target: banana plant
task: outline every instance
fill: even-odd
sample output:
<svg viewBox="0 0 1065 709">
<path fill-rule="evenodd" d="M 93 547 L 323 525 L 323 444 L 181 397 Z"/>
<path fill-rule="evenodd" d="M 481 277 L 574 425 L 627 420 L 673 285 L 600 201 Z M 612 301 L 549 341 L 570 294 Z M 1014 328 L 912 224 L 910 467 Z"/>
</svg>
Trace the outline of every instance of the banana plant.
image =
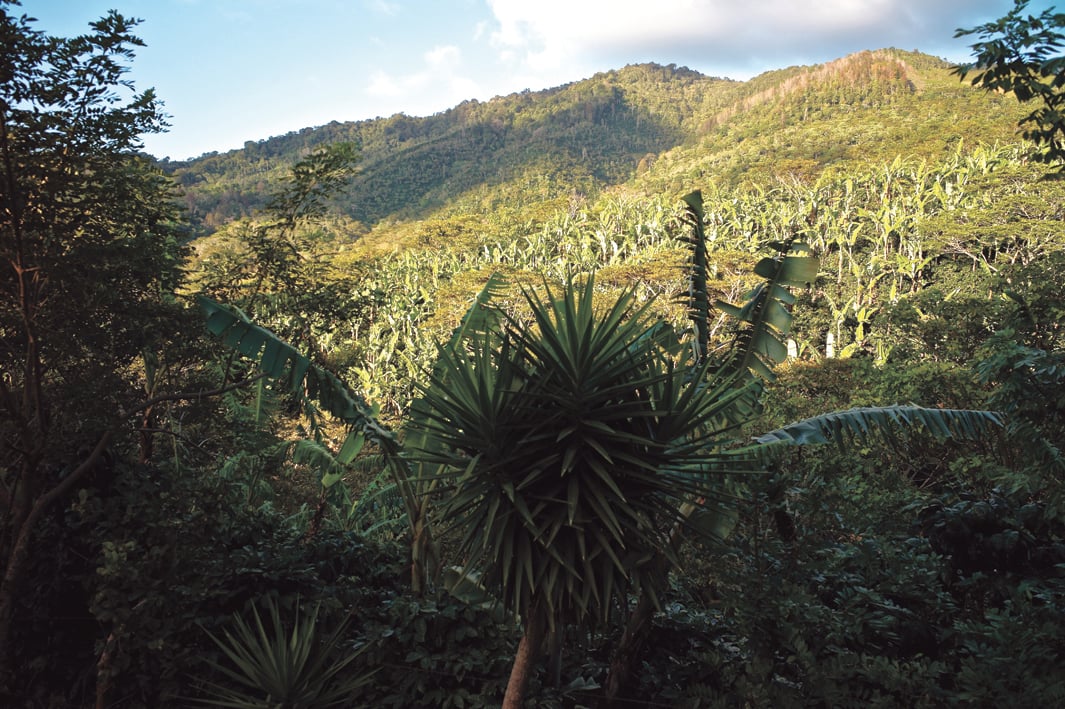
<svg viewBox="0 0 1065 709">
<path fill-rule="evenodd" d="M 368 403 L 330 371 L 319 365 L 268 330 L 255 324 L 238 308 L 223 305 L 201 295 L 196 299 L 206 317 L 207 329 L 230 347 L 255 361 L 264 375 L 301 399 L 306 416 L 313 422 L 317 419 L 319 408 L 347 426 L 348 432 L 337 453 L 333 455 L 317 441 L 299 448 L 307 461 L 322 463 L 322 483 L 326 490 L 337 483 L 339 472 L 352 463 L 368 440 L 376 444 L 393 479 L 394 489 L 402 500 L 411 539 L 412 590 L 419 595 L 429 587 L 439 567 L 438 556 L 429 521 L 429 494 L 434 483 L 419 462 L 404 457 L 397 434 L 378 420 L 379 410 Z M 494 317 L 483 305 L 502 288 L 503 278 L 494 274 L 476 297 L 447 346 L 464 341 L 469 333 L 485 330 L 488 318 Z M 417 432 L 409 435 L 413 444 L 419 440 Z"/>
<path fill-rule="evenodd" d="M 831 442 L 843 448 L 855 442 L 879 442 L 898 447 L 900 442 L 899 430 L 922 430 L 939 439 L 979 440 L 1004 423 L 997 412 L 974 410 L 929 408 L 913 405 L 897 405 L 885 407 L 858 407 L 842 411 L 827 413 L 792 423 L 754 438 L 755 444 L 760 446 L 821 444 Z"/>
<path fill-rule="evenodd" d="M 347 426 L 348 433 L 336 453 L 324 448 L 319 438 L 304 444 L 296 449 L 302 461 L 313 463 L 321 471 L 323 490 L 327 490 L 337 483 L 342 470 L 353 462 L 368 440 L 377 445 L 389 469 L 404 492 L 403 499 L 413 535 L 421 503 L 409 490 L 410 475 L 406 462 L 400 457 L 400 443 L 395 433 L 378 420 L 378 410 L 353 391 L 333 373 L 319 365 L 268 330 L 254 323 L 239 309 L 218 303 L 204 296 L 198 296 L 197 301 L 205 316 L 208 331 L 221 338 L 225 345 L 254 360 L 264 376 L 299 398 L 308 419 L 314 423 L 322 410 Z M 419 572 L 415 577 L 415 585 L 425 576 Z"/>
<path fill-rule="evenodd" d="M 349 426 L 351 430 L 343 445 L 339 458 L 346 463 L 353 459 L 361 444 L 357 439 L 364 437 L 373 440 L 389 453 L 398 449 L 395 434 L 377 421 L 377 411 L 351 390 L 333 373 L 319 365 L 268 330 L 254 323 L 240 310 L 232 306 L 226 306 L 204 296 L 198 296 L 197 301 L 206 318 L 206 326 L 209 332 L 220 337 L 225 345 L 256 361 L 259 368 L 267 378 L 280 383 L 293 394 L 299 395 L 306 406 L 317 400 L 319 407 Z"/>
</svg>

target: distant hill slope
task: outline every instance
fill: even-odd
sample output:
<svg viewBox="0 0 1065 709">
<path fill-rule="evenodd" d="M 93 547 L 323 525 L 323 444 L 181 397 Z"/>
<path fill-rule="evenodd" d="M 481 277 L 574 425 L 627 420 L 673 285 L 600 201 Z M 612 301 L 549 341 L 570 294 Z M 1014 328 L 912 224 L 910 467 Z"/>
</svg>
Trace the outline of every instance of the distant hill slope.
<svg viewBox="0 0 1065 709">
<path fill-rule="evenodd" d="M 860 52 L 825 64 L 768 73 L 748 81 L 734 102 L 703 119 L 696 138 L 664 154 L 649 173 L 637 179 L 644 191 L 681 193 L 694 184 L 760 182 L 769 177 L 810 179 L 825 170 L 846 170 L 872 162 L 889 162 L 897 156 L 934 158 L 961 145 L 1017 141 L 1015 126 L 1024 111 L 1011 96 L 987 94 L 959 81 L 945 61 L 915 52 L 884 50 Z"/>
<path fill-rule="evenodd" d="M 565 194 L 575 189 L 587 192 L 633 180 L 644 190 L 679 193 L 692 184 L 716 180 L 731 183 L 773 174 L 805 176 L 826 169 L 901 154 L 932 155 L 955 143 L 1010 140 L 1020 110 L 1013 101 L 970 88 L 951 75 L 946 62 L 915 52 L 885 50 L 855 54 L 823 65 L 777 70 L 743 82 L 708 77 L 683 67 L 637 64 L 548 90 L 514 94 L 484 102 L 468 101 L 434 116 L 416 118 L 400 114 L 387 118 L 327 125 L 244 145 L 244 149 L 162 164 L 181 183 L 191 218 L 208 232 L 226 222 L 255 213 L 290 165 L 315 147 L 338 141 L 353 141 L 361 150 L 360 170 L 349 191 L 338 199 L 339 210 L 369 228 L 385 218 L 421 218 L 473 189 L 487 190 L 534 179 L 539 187 Z"/>
<path fill-rule="evenodd" d="M 557 175 L 565 183 L 588 180 L 602 185 L 626 181 L 642 157 L 672 148 L 694 134 L 693 118 L 715 87 L 734 83 L 707 77 L 684 68 L 641 65 L 601 74 L 586 80 L 538 92 L 523 92 L 485 102 L 468 101 L 434 116 L 415 118 L 400 114 L 388 118 L 326 125 L 246 145 L 242 150 L 206 155 L 188 162 L 164 162 L 164 168 L 175 175 L 186 190 L 186 199 L 192 218 L 213 227 L 262 207 L 270 187 L 301 156 L 317 146 L 338 141 L 352 141 L 362 149 L 361 169 L 342 211 L 367 225 L 389 216 L 409 214 L 445 204 L 452 197 L 476 186 L 496 184 L 530 173 Z"/>
</svg>

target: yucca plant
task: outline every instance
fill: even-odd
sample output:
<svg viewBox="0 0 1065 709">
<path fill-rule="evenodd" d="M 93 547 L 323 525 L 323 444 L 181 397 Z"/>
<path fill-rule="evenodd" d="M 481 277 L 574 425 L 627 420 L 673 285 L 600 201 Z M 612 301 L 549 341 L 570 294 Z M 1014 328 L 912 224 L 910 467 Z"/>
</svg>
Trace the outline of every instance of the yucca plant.
<svg viewBox="0 0 1065 709">
<path fill-rule="evenodd" d="M 735 429 L 725 412 L 743 392 L 722 381 L 717 388 L 701 384 L 707 377 L 672 328 L 651 318 L 629 290 L 600 309 L 594 301 L 595 281 L 590 276 L 582 282 L 570 280 L 560 294 L 523 291 L 533 320 L 529 324 L 503 313 L 500 326 L 455 347 L 445 347 L 409 426 L 424 435 L 422 450 L 408 450 L 408 455 L 441 469 L 445 496 L 438 518 L 462 530 L 458 552 L 467 559 L 466 567 L 511 610 L 521 614 L 525 628 L 504 706 L 518 706 L 531 661 L 547 631 L 557 624 L 606 619 L 634 587 L 654 593 L 662 579 L 648 562 L 662 549 L 672 554 L 668 538 L 684 498 L 706 494 L 711 466 L 720 473 L 721 462 L 709 455 Z"/>
<path fill-rule="evenodd" d="M 229 686 L 208 681 L 203 687 L 209 697 L 195 700 L 201 704 L 238 709 L 318 709 L 359 706 L 356 697 L 359 689 L 370 681 L 373 672 L 353 672 L 350 666 L 359 654 L 341 647 L 350 619 L 344 620 L 323 636 L 319 631 L 319 603 L 308 612 L 298 611 L 290 629 L 283 621 L 276 599 L 269 597 L 265 604 L 269 622 L 265 623 L 257 608 L 252 606 L 250 621 L 240 614 L 233 614 L 232 629 L 223 629 L 221 636 L 207 632 L 223 654 L 228 663 L 211 662 L 213 667 L 230 681 Z"/>
<path fill-rule="evenodd" d="M 667 568 L 678 561 L 672 536 L 716 495 L 724 474 L 752 470 L 751 452 L 720 453 L 735 443 L 740 427 L 758 413 L 758 386 L 785 347 L 781 339 L 789 321 L 787 284 L 811 281 L 817 270 L 816 259 L 789 254 L 792 244 L 781 244 L 778 258 L 762 260 L 755 269 L 765 280 L 741 307 L 720 306 L 747 324 L 728 350 L 709 357 L 707 255 L 701 229 L 701 197 L 696 193 L 686 199 L 700 228 L 692 240 L 692 286 L 689 299 L 695 330 L 689 339 L 650 315 L 651 302 L 640 304 L 631 289 L 605 303 L 595 303 L 595 277 L 568 281 L 560 294 L 523 290 L 531 321 L 500 311 L 495 322 L 445 345 L 407 428 L 420 435 L 418 447 L 407 439 L 407 455 L 439 470 L 445 497 L 437 517 L 462 531 L 458 552 L 465 558 L 465 569 L 523 619 L 524 632 L 503 706 L 520 706 L 532 661 L 545 634 L 559 624 L 606 620 L 615 610 L 627 608 L 627 595 L 635 589 L 655 603 Z"/>
</svg>

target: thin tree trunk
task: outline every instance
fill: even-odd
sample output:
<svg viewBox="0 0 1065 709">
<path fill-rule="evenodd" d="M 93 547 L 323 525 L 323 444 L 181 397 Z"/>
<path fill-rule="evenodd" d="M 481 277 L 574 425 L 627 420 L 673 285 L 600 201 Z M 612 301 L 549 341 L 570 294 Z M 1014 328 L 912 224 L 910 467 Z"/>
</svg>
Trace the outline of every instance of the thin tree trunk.
<svg viewBox="0 0 1065 709">
<path fill-rule="evenodd" d="M 107 696 L 113 684 L 111 677 L 113 655 L 113 651 L 117 642 L 115 633 L 113 630 L 106 639 L 103 650 L 97 662 L 97 672 L 95 702 L 94 709 L 108 709 Z"/>
<path fill-rule="evenodd" d="M 503 702 L 502 709 L 521 709 L 531 674 L 535 667 L 545 633 L 546 619 L 534 608 L 530 613 L 525 627 L 524 634 L 519 644 L 506 690 Z"/>
<path fill-rule="evenodd" d="M 326 511 L 329 505 L 326 489 L 323 487 L 320 492 L 320 496 L 313 515 L 307 526 L 304 536 L 304 541 L 308 542 L 314 539 L 319 533 L 321 529 Z"/>
<path fill-rule="evenodd" d="M 635 676 L 636 664 L 651 632 L 653 615 L 657 607 L 651 593 L 643 589 L 636 606 L 629 618 L 622 636 L 612 656 L 604 689 L 604 695 L 599 704 L 600 709 L 612 709 L 616 706 L 620 696 L 627 685 L 628 680 Z M 651 562 L 651 578 L 667 578 L 670 568 L 670 560 L 665 554 L 659 553 Z M 670 533 L 669 544 L 675 548 L 679 546 L 681 528 L 679 522 Z M 692 506 L 686 516 L 698 505 L 702 504 L 706 501 L 702 498 Z"/>
<path fill-rule="evenodd" d="M 627 680 L 634 675 L 633 670 L 650 633 L 655 606 L 647 592 L 641 594 L 638 602 L 625 627 L 621 640 L 612 656 L 604 689 L 604 696 L 599 705 L 600 709 L 612 709 L 617 706 L 618 699 L 626 688 Z"/>
<path fill-rule="evenodd" d="M 74 487 L 96 464 L 112 438 L 112 433 L 108 432 L 103 435 L 87 458 L 73 471 L 57 485 L 35 499 L 24 517 L 10 520 L 12 526 L 7 530 L 12 540 L 0 585 L 0 697 L 4 691 L 10 691 L 13 678 L 11 635 L 15 607 L 26 570 L 30 547 L 37 523 L 42 514 Z"/>
<path fill-rule="evenodd" d="M 154 424 L 152 407 L 147 407 L 143 413 L 141 419 L 141 426 L 139 432 L 139 464 L 146 465 L 150 463 L 153 457 L 154 451 Z"/>
</svg>

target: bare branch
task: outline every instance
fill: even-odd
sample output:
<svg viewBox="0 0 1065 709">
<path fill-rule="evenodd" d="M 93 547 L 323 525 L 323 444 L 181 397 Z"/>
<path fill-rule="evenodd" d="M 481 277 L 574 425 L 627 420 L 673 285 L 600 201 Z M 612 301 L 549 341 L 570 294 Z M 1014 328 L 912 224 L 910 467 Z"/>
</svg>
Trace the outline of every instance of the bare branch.
<svg viewBox="0 0 1065 709">
<path fill-rule="evenodd" d="M 136 414 L 160 403 L 172 401 L 191 401 L 216 396 L 245 387 L 267 377 L 267 373 L 260 373 L 250 378 L 211 390 L 196 392 L 182 392 L 160 395 L 149 399 L 121 414 L 120 419 L 125 420 Z"/>
</svg>

